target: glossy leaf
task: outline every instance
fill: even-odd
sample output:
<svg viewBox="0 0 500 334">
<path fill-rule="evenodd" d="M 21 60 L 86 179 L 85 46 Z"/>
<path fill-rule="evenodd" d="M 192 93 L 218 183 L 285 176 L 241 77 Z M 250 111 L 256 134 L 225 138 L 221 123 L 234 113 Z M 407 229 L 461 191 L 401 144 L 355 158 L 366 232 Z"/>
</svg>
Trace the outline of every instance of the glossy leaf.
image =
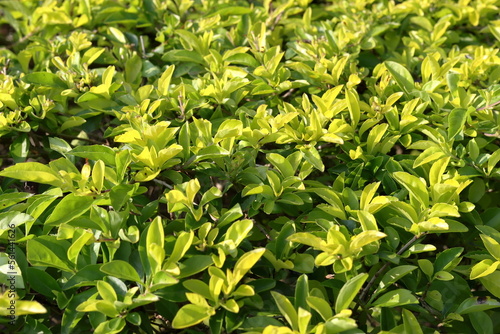
<svg viewBox="0 0 500 334">
<path fill-rule="evenodd" d="M 418 304 L 418 300 L 409 290 L 403 289 L 398 289 L 396 290 L 390 291 L 386 293 L 373 302 L 373 306 L 386 307 L 392 307 L 401 306 L 409 304 Z"/>
<path fill-rule="evenodd" d="M 125 261 L 121 260 L 114 260 L 103 264 L 100 268 L 101 271 L 109 275 L 119 278 L 136 282 L 140 282 L 142 281 L 139 275 L 136 270 L 132 266 L 132 265 Z"/>
<path fill-rule="evenodd" d="M 500 301 L 496 300 L 489 297 L 470 297 L 462 302 L 458 307 L 455 312 L 459 314 L 465 314 L 482 311 L 494 308 L 500 307 Z"/>
<path fill-rule="evenodd" d="M 33 182 L 52 185 L 60 188 L 63 184 L 61 177 L 49 167 L 40 163 L 34 162 L 27 162 L 25 163 L 20 163 L 6 168 L 0 172 L 0 176 L 13 178 L 25 181 Z"/>
<path fill-rule="evenodd" d="M 274 291 L 271 291 L 271 294 L 277 305 L 281 313 L 285 318 L 290 325 L 293 330 L 299 330 L 299 320 L 298 315 L 296 310 L 290 301 L 283 295 Z"/>
<path fill-rule="evenodd" d="M 338 313 L 344 309 L 348 309 L 351 303 L 358 294 L 362 286 L 369 276 L 368 274 L 362 273 L 348 280 L 341 288 L 335 303 L 335 311 Z"/>
<path fill-rule="evenodd" d="M 52 213 L 45 222 L 46 225 L 53 226 L 59 225 L 70 221 L 75 218 L 79 217 L 90 209 L 95 199 L 91 196 L 79 196 L 75 194 L 69 194 L 62 199 L 57 205 Z"/>
<path fill-rule="evenodd" d="M 172 327 L 178 329 L 190 327 L 195 325 L 210 317 L 213 311 L 211 307 L 191 304 L 183 306 L 177 313 L 174 318 L 172 322 Z"/>
<path fill-rule="evenodd" d="M 412 76 L 410 72 L 402 65 L 398 63 L 391 61 L 386 61 L 384 64 L 387 69 L 391 74 L 394 78 L 398 85 L 408 94 L 412 92 L 415 88 L 414 85 L 414 81 Z"/>
</svg>

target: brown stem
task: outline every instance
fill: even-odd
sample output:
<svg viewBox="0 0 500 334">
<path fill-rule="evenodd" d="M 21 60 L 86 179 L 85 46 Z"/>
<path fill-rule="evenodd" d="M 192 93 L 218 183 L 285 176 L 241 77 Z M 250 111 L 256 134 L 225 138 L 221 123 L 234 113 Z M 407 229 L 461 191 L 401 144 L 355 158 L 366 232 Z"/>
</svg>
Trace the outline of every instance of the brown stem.
<svg viewBox="0 0 500 334">
<path fill-rule="evenodd" d="M 372 286 L 378 278 L 379 277 L 383 274 L 389 265 L 389 262 L 386 262 L 374 275 L 367 284 L 362 290 L 359 297 L 359 300 L 354 308 L 355 312 L 359 307 L 360 305 L 364 300 L 366 295 Z M 420 235 L 416 235 L 403 246 L 396 254 L 398 256 L 404 253 L 407 249 L 411 247 L 415 241 L 416 241 L 421 237 L 427 234 L 427 232 L 422 233 L 418 234 Z"/>
<path fill-rule="evenodd" d="M 491 108 L 499 104 L 500 104 L 500 100 L 496 102 L 491 104 L 477 109 L 477 111 L 479 111 L 489 108 Z"/>
</svg>

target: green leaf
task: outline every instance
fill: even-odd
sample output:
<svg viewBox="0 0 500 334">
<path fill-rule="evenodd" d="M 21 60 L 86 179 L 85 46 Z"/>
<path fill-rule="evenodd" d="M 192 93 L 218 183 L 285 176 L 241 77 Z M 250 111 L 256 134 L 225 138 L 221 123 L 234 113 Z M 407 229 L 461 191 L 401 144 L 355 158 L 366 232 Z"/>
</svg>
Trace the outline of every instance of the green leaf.
<svg viewBox="0 0 500 334">
<path fill-rule="evenodd" d="M 123 329 L 126 325 L 126 322 L 124 318 L 116 317 L 116 318 L 106 321 L 99 323 L 99 324 L 95 329 L 94 334 L 116 334 L 121 333 Z"/>
<path fill-rule="evenodd" d="M 380 185 L 380 182 L 376 182 L 368 185 L 364 188 L 361 194 L 360 199 L 360 208 L 363 210 L 368 211 L 368 209 L 369 205 L 376 193 Z"/>
<path fill-rule="evenodd" d="M 217 224 L 218 227 L 220 228 L 234 221 L 243 216 L 243 213 L 240 204 L 237 204 L 231 208 L 221 215 Z"/>
<path fill-rule="evenodd" d="M 99 293 L 103 300 L 113 303 L 118 299 L 117 295 L 113 287 L 108 283 L 104 281 L 98 281 L 97 284 L 97 288 Z"/>
<path fill-rule="evenodd" d="M 454 277 L 450 272 L 444 271 L 439 271 L 435 273 L 434 278 L 438 280 L 445 281 L 449 281 L 454 279 Z"/>
<path fill-rule="evenodd" d="M 70 193 L 59 202 L 45 222 L 46 226 L 57 226 L 61 224 L 66 223 L 80 216 L 89 210 L 95 199 L 91 196 L 79 196 L 73 193 Z"/>
<path fill-rule="evenodd" d="M 2 210 L 11 206 L 27 199 L 33 195 L 29 193 L 23 192 L 15 192 L 13 193 L 9 193 L 1 194 L 0 197 L 0 210 Z"/>
<path fill-rule="evenodd" d="M 258 61 L 252 56 L 250 54 L 244 53 L 239 53 L 229 56 L 224 60 L 232 64 L 234 64 L 241 65 L 249 67 L 254 68 L 258 67 L 260 65 Z"/>
<path fill-rule="evenodd" d="M 358 218 L 361 224 L 363 231 L 377 231 L 378 229 L 377 223 L 375 217 L 369 212 L 363 210 L 359 210 L 358 213 Z"/>
<path fill-rule="evenodd" d="M 61 126 L 59 130 L 62 132 L 67 129 L 71 128 L 75 128 L 78 127 L 83 124 L 87 122 L 84 118 L 76 116 L 71 116 L 73 117 L 68 118 Z M 51 147 L 53 146 L 52 141 L 59 140 L 57 141 L 62 142 L 67 144 L 66 142 L 59 138 L 50 138 L 51 140 Z M 69 149 L 68 150 L 68 152 L 71 148 L 68 144 L 65 148 Z"/>
<path fill-rule="evenodd" d="M 496 271 L 491 274 L 487 276 L 479 278 L 480 281 L 487 290 L 495 296 L 495 297 L 500 298 L 500 271 Z"/>
<path fill-rule="evenodd" d="M 92 238 L 93 238 L 93 233 L 85 230 L 84 231 L 78 238 L 79 239 L 74 240 L 72 244 L 69 248 L 67 252 L 67 255 L 68 259 L 76 265 L 77 264 L 78 256 L 82 249 L 88 241 Z"/>
<path fill-rule="evenodd" d="M 355 253 L 353 252 L 358 252 L 363 247 L 371 243 L 381 239 L 387 236 L 386 234 L 378 231 L 369 230 L 371 231 L 366 231 L 362 232 L 359 234 L 352 237 L 349 246 L 349 251 Z"/>
<path fill-rule="evenodd" d="M 325 321 L 331 318 L 333 314 L 332 309 L 330 305 L 325 299 L 314 296 L 308 296 L 307 299 L 307 304 L 313 309 L 318 312 L 323 319 Z"/>
<path fill-rule="evenodd" d="M 494 308 L 500 307 L 500 302 L 490 297 L 471 297 L 464 300 L 458 307 L 455 312 L 462 315 L 470 313 L 483 311 Z"/>
<path fill-rule="evenodd" d="M 52 185 L 60 188 L 63 184 L 61 177 L 54 171 L 49 167 L 40 163 L 36 162 L 26 162 L 24 163 L 19 163 L 12 166 L 6 168 L 0 172 L 0 176 L 12 178 L 21 180 L 25 181 Z"/>
<path fill-rule="evenodd" d="M 258 248 L 244 254 L 239 258 L 234 267 L 233 274 L 232 282 L 229 283 L 234 287 L 243 277 L 255 264 L 261 257 L 264 254 L 265 250 L 264 248 Z"/>
<path fill-rule="evenodd" d="M 131 312 L 127 314 L 126 319 L 127 321 L 135 326 L 140 326 L 142 322 L 142 319 L 140 313 L 136 312 Z"/>
<path fill-rule="evenodd" d="M 294 258 L 293 261 L 293 270 L 300 273 L 312 273 L 314 270 L 314 256 L 310 254 L 305 253 L 305 254 L 296 253 Z M 289 261 L 284 261 L 287 262 Z"/>
<path fill-rule="evenodd" d="M 31 314 L 42 314 L 47 313 L 47 309 L 42 305 L 39 302 L 35 301 L 15 300 L 15 312 L 16 316 L 19 316 Z M 0 298 L 0 316 L 10 317 L 11 313 L 11 309 L 8 308 L 12 306 L 11 305 L 9 298 Z"/>
<path fill-rule="evenodd" d="M 29 223 L 34 221 L 33 217 L 27 214 L 16 211 L 10 211 L 6 212 L 0 213 L 0 233 L 10 230 L 14 227 L 18 227 L 24 224 Z"/>
<path fill-rule="evenodd" d="M 158 91 L 161 97 L 162 96 L 168 96 L 169 89 L 172 76 L 175 69 L 175 65 L 170 65 L 172 66 L 168 66 L 159 79 L 158 84 Z"/>
<path fill-rule="evenodd" d="M 413 164 L 413 168 L 416 168 L 425 164 L 433 162 L 442 158 L 446 156 L 446 155 L 441 149 L 439 146 L 431 146 L 423 151 L 422 153 L 418 155 Z"/>
<path fill-rule="evenodd" d="M 164 244 L 164 230 L 161 217 L 157 216 L 151 223 L 147 231 L 147 237 L 146 239 L 147 245 L 154 244 L 156 244 L 163 248 Z"/>
<path fill-rule="evenodd" d="M 21 134 L 23 135 L 18 136 L 12 143 L 9 148 L 9 152 L 15 163 L 19 163 L 25 161 L 28 155 L 30 147 L 30 143 L 29 138 L 26 134 Z"/>
<path fill-rule="evenodd" d="M 500 261 L 497 261 L 493 262 L 493 261 L 489 259 L 485 259 L 474 265 L 471 270 L 470 277 L 471 280 L 486 276 L 496 271 L 496 270 L 500 265 Z"/>
<path fill-rule="evenodd" d="M 460 217 L 457 206 L 455 205 L 444 203 L 437 203 L 432 206 L 432 207 L 429 214 L 429 217 L 440 217 L 447 216 L 456 217 Z"/>
<path fill-rule="evenodd" d="M 152 292 L 156 291 L 156 290 L 171 286 L 177 284 L 179 281 L 175 278 L 164 271 L 159 271 L 155 273 L 149 290 Z"/>
<path fill-rule="evenodd" d="M 226 156 L 228 156 L 230 153 L 222 147 L 214 145 L 210 145 L 212 146 L 205 147 L 198 151 L 198 152 L 194 161 L 194 162 L 198 162 L 204 160 L 214 159 Z"/>
<path fill-rule="evenodd" d="M 286 239 L 292 242 L 301 243 L 312 247 L 319 250 L 328 251 L 327 245 L 325 241 L 318 237 L 310 233 L 304 232 L 300 232 L 294 234 Z"/>
<path fill-rule="evenodd" d="M 486 312 L 482 311 L 483 312 L 477 312 L 469 313 L 469 317 L 473 326 L 477 333 L 488 334 L 493 334 L 494 332 L 494 327 L 493 322 L 491 318 Z"/>
<path fill-rule="evenodd" d="M 121 260 L 113 260 L 113 261 L 105 263 L 99 268 L 102 272 L 115 277 L 136 282 L 141 283 L 142 281 L 139 275 L 135 269 L 132 265 L 125 261 Z"/>
<path fill-rule="evenodd" d="M 183 286 L 190 291 L 200 295 L 209 300 L 213 300 L 210 292 L 210 287 L 204 282 L 200 280 L 192 279 L 190 279 L 183 282 L 182 283 Z"/>
<path fill-rule="evenodd" d="M 49 274 L 45 271 L 31 267 L 28 267 L 26 272 L 27 276 L 26 279 L 30 284 L 30 288 L 32 288 L 39 293 L 47 297 L 51 298 L 55 298 L 55 295 L 53 291 L 62 291 L 62 290 L 57 281 Z"/>
<path fill-rule="evenodd" d="M 307 329 L 312 316 L 312 314 L 308 311 L 300 307 L 298 309 L 298 322 L 299 332 L 302 334 L 308 333 Z"/>
<path fill-rule="evenodd" d="M 500 27 L 494 24 L 489 24 L 488 26 L 489 30 L 494 37 L 499 41 L 500 41 Z"/>
<path fill-rule="evenodd" d="M 386 293 L 377 299 L 373 304 L 373 306 L 386 307 L 393 307 L 411 304 L 419 304 L 418 299 L 413 295 L 411 291 L 404 289 L 395 289 L 397 290 L 390 291 Z"/>
<path fill-rule="evenodd" d="M 240 136 L 242 132 L 243 126 L 242 122 L 240 120 L 228 119 L 227 119 L 220 125 L 214 138 L 214 141 L 217 142 L 221 139 L 231 138 Z"/>
<path fill-rule="evenodd" d="M 347 89 L 345 94 L 346 94 L 347 105 L 351 119 L 351 123 L 354 129 L 355 128 L 359 122 L 361 113 L 360 112 L 359 98 L 355 91 L 351 89 Z"/>
<path fill-rule="evenodd" d="M 412 76 L 410 72 L 402 65 L 398 63 L 391 61 L 386 61 L 384 64 L 387 69 L 394 78 L 399 87 L 403 89 L 406 94 L 409 94 L 415 90 L 414 81 Z"/>
<path fill-rule="evenodd" d="M 182 50 L 171 50 L 163 55 L 162 58 L 163 61 L 172 62 L 183 62 L 190 63 L 188 62 L 196 63 L 201 65 L 205 65 L 205 61 L 201 55 L 197 52 L 196 51 Z"/>
<path fill-rule="evenodd" d="M 232 297 L 236 298 L 241 297 L 246 297 L 255 295 L 255 291 L 253 287 L 249 285 L 245 284 L 243 284 L 239 286 L 238 287 L 232 294 Z"/>
<path fill-rule="evenodd" d="M 379 288 L 377 290 L 374 294 L 374 295 L 383 291 L 390 287 L 397 281 L 405 276 L 417 268 L 416 266 L 410 265 L 402 265 L 391 269 L 385 273 L 381 280 L 379 284 Z"/>
<path fill-rule="evenodd" d="M 61 324 L 61 334 L 68 334 L 72 332 L 75 328 L 82 317 L 82 314 L 75 309 L 82 303 L 90 299 L 96 292 L 96 288 L 91 288 L 80 293 L 73 295 L 67 307 L 64 311 Z"/>
<path fill-rule="evenodd" d="M 309 310 L 309 307 L 307 303 L 307 299 L 309 296 L 309 291 L 308 276 L 304 274 L 297 279 L 297 280 L 295 288 L 295 292 L 294 305 L 295 309 L 299 309 L 299 307 L 305 310 Z"/>
<path fill-rule="evenodd" d="M 406 309 L 403 309 L 403 314 L 402 312 L 403 319 L 403 323 L 404 333 L 407 334 L 423 334 L 423 332 L 417 319 L 414 314 L 410 311 Z"/>
<path fill-rule="evenodd" d="M 292 176 L 296 175 L 295 174 L 295 170 L 292 166 L 290 162 L 282 156 L 278 154 L 274 153 L 269 153 L 266 157 L 268 161 L 269 161 L 277 168 L 284 178 Z"/>
<path fill-rule="evenodd" d="M 291 220 L 282 227 L 280 232 L 276 239 L 276 247 L 275 254 L 277 259 L 282 259 L 286 258 L 290 250 L 291 246 L 291 242 L 287 238 L 295 233 L 296 229 L 295 230 L 295 225 Z"/>
<path fill-rule="evenodd" d="M 426 209 L 429 205 L 429 194 L 427 190 L 425 182 L 417 177 L 405 172 L 394 172 L 393 177 L 404 187 L 405 187 L 416 200 L 421 203 L 422 207 Z"/>
<path fill-rule="evenodd" d="M 85 64 L 90 65 L 102 55 L 106 50 L 105 48 L 93 47 L 92 47 L 85 52 L 82 57 L 82 63 L 87 63 Z"/>
<path fill-rule="evenodd" d="M 486 248 L 491 255 L 498 261 L 500 261 L 500 243 L 499 243 L 494 239 L 486 235 L 482 234 L 480 236 Z"/>
<path fill-rule="evenodd" d="M 127 171 L 127 168 L 129 164 L 130 164 L 132 160 L 130 151 L 125 149 L 126 150 L 119 151 L 116 155 L 115 157 L 116 169 L 117 182 L 121 182 L 124 178 Z M 105 161 L 106 162 L 107 161 L 103 159 L 103 161 Z"/>
<path fill-rule="evenodd" d="M 88 265 L 80 269 L 63 284 L 63 289 L 66 290 L 76 287 L 92 285 L 95 285 L 95 281 L 103 280 L 105 274 L 99 270 L 102 264 L 94 264 L 92 265 Z"/>
<path fill-rule="evenodd" d="M 105 166 L 103 161 L 102 160 L 98 160 L 94 165 L 92 171 L 92 182 L 94 186 L 99 193 L 102 189 L 104 184 L 105 170 Z"/>
<path fill-rule="evenodd" d="M 493 170 L 497 165 L 500 160 L 500 149 L 497 149 L 496 151 L 492 153 L 490 157 L 488 158 L 487 167 L 487 174 L 490 175 Z"/>
<path fill-rule="evenodd" d="M 458 135 L 461 132 L 466 122 L 468 114 L 468 110 L 463 108 L 455 108 L 449 113 L 448 118 L 448 140 L 453 140 L 457 134 Z"/>
<path fill-rule="evenodd" d="M 125 81 L 132 84 L 137 83 L 140 78 L 143 66 L 143 63 L 140 57 L 136 54 L 133 55 L 133 56 L 126 60 L 125 65 Z"/>
<path fill-rule="evenodd" d="M 56 240 L 56 238 L 51 236 L 45 236 L 34 239 L 28 240 L 26 245 L 27 251 L 27 260 L 34 266 L 44 266 L 53 267 L 68 272 L 73 272 L 72 264 L 67 260 L 67 251 L 69 247 L 68 243 L 62 240 Z"/>
<path fill-rule="evenodd" d="M 180 275 L 176 277 L 181 278 L 189 277 L 204 270 L 213 264 L 212 256 L 207 255 L 194 255 L 183 262 L 179 264 L 180 271 Z"/>
<path fill-rule="evenodd" d="M 383 136 L 386 132 L 389 127 L 389 124 L 385 123 L 381 124 L 376 125 L 371 129 L 367 139 L 367 143 L 366 150 L 368 154 L 374 154 L 374 148 L 375 148 L 377 144 L 379 144 Z"/>
<path fill-rule="evenodd" d="M 68 88 L 67 84 L 62 80 L 55 74 L 48 72 L 33 72 L 25 75 L 22 80 L 27 83 L 56 88 Z"/>
<path fill-rule="evenodd" d="M 233 241 L 235 246 L 237 246 L 247 237 L 248 233 L 252 230 L 253 226 L 253 222 L 248 219 L 244 219 L 246 220 L 241 220 L 234 223 L 230 226 L 225 235 L 224 240 L 231 240 Z"/>
<path fill-rule="evenodd" d="M 275 291 L 271 291 L 271 294 L 277 305 L 281 313 L 285 318 L 290 325 L 293 330 L 298 331 L 299 329 L 299 320 L 298 315 L 296 310 L 290 301 L 283 295 Z"/>
<path fill-rule="evenodd" d="M 195 325 L 209 318 L 214 312 L 212 308 L 208 306 L 197 305 L 191 304 L 187 304 L 182 307 L 176 314 L 172 322 L 172 327 L 178 329 L 190 327 Z"/>
<path fill-rule="evenodd" d="M 429 174 L 429 182 L 431 186 L 435 186 L 437 184 L 441 183 L 442 177 L 449 163 L 450 159 L 450 157 L 444 157 L 440 159 L 439 159 L 432 164 Z"/>
<path fill-rule="evenodd" d="M 429 277 L 429 279 L 433 276 L 434 272 L 434 267 L 431 261 L 427 259 L 419 259 L 418 262 L 418 264 L 423 273 Z"/>
<path fill-rule="evenodd" d="M 222 8 L 208 15 L 208 17 L 210 17 L 218 15 L 222 16 L 226 16 L 230 15 L 231 16 L 236 15 L 240 16 L 246 14 L 252 13 L 252 9 L 249 7 L 238 6 L 234 6 L 228 5 L 230 6 L 225 6 Z"/>
<path fill-rule="evenodd" d="M 111 188 L 109 197 L 114 210 L 118 213 L 122 207 L 127 203 L 137 189 L 140 184 L 137 183 L 133 185 L 125 184 L 120 184 Z"/>
<path fill-rule="evenodd" d="M 323 163 L 322 159 L 319 153 L 315 147 L 311 146 L 307 147 L 301 147 L 300 150 L 304 155 L 304 159 L 320 171 L 323 172 L 325 167 Z"/>
<path fill-rule="evenodd" d="M 436 258 L 434 265 L 434 271 L 437 272 L 448 269 L 451 265 L 454 260 L 459 257 L 462 252 L 463 252 L 464 248 L 460 247 L 454 247 L 456 248 L 451 248 L 444 251 L 439 254 Z"/>
<path fill-rule="evenodd" d="M 325 325 L 327 333 L 348 333 L 352 331 L 350 330 L 354 330 L 353 333 L 357 333 L 356 329 L 357 327 L 356 321 L 354 319 L 343 317 L 336 317 L 329 319 L 325 324 Z"/>
<path fill-rule="evenodd" d="M 111 148 L 107 146 L 101 145 L 89 145 L 87 146 L 78 146 L 69 152 L 69 154 L 79 157 L 85 158 L 96 161 L 100 160 L 104 161 L 105 164 L 109 166 L 115 166 L 116 162 L 115 163 L 115 158 L 116 152 Z"/>
<path fill-rule="evenodd" d="M 242 194 L 243 197 L 252 195 L 261 194 L 262 194 L 268 198 L 273 198 L 274 194 L 273 190 L 270 186 L 266 185 L 261 185 L 251 184 L 249 185 L 248 185 L 243 189 Z"/>
<path fill-rule="evenodd" d="M 486 192 L 486 186 L 484 180 L 481 178 L 476 178 L 472 184 L 469 188 L 468 194 L 468 198 L 470 202 L 475 203 L 479 202 L 482 199 Z"/>
<path fill-rule="evenodd" d="M 237 312 L 238 314 L 240 309 L 238 303 L 233 299 L 229 299 L 231 300 L 227 300 L 225 303 L 221 304 L 227 311 L 237 314 Z"/>
<path fill-rule="evenodd" d="M 335 303 L 335 309 L 336 313 L 338 313 L 345 309 L 348 309 L 351 303 L 358 294 L 362 286 L 369 276 L 367 273 L 362 273 L 348 280 L 342 287 L 339 292 L 337 299 Z"/>
<path fill-rule="evenodd" d="M 175 243 L 175 245 L 171 255 L 170 256 L 167 261 L 168 264 L 178 262 L 184 255 L 191 246 L 192 243 L 194 238 L 194 234 L 193 231 L 188 232 L 182 231 L 179 235 Z"/>
</svg>

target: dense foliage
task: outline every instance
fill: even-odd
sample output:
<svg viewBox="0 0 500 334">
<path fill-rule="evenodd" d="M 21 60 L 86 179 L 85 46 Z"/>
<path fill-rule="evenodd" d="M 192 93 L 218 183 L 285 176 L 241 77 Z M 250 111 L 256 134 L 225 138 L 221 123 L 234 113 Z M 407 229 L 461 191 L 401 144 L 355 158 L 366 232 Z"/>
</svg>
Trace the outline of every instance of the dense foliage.
<svg viewBox="0 0 500 334">
<path fill-rule="evenodd" d="M 500 333 L 500 204 L 500 127 L 500 56 L 500 0 L 334 0 L 115 0 L 0 1 L 0 162 L 0 280 L 4 287 L 0 300 L 3 332 L 35 333 L 153 333 L 157 332 L 218 333 Z"/>
</svg>

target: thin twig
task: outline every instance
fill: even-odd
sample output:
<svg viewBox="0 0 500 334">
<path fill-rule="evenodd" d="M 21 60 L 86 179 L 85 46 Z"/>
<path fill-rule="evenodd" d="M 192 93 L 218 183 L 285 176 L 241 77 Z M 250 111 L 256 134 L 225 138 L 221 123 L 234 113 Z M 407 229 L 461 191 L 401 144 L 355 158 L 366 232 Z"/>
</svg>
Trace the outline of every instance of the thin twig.
<svg viewBox="0 0 500 334">
<path fill-rule="evenodd" d="M 359 307 L 360 303 L 362 303 L 366 295 L 374 283 L 385 271 L 389 265 L 391 263 L 387 262 L 374 274 L 374 275 L 364 288 L 362 290 L 359 297 L 359 300 L 354 308 L 355 312 Z M 409 248 L 421 237 L 427 234 L 426 232 L 418 235 L 416 235 L 401 248 L 396 254 L 398 256 L 402 254 Z"/>
<path fill-rule="evenodd" d="M 74 136 L 63 134 L 58 134 L 57 136 L 65 139 L 72 140 L 77 140 L 86 141 L 90 143 L 97 144 L 106 144 L 100 141 L 88 138 L 82 138 Z"/>
<path fill-rule="evenodd" d="M 11 49 L 24 42 L 36 34 L 40 31 L 40 28 L 35 28 L 33 31 L 24 36 L 18 40 L 6 46 L 9 49 Z"/>
<path fill-rule="evenodd" d="M 480 111 L 486 109 L 491 108 L 499 104 L 500 104 L 500 100 L 496 102 L 491 104 L 477 109 L 477 111 Z"/>
</svg>

